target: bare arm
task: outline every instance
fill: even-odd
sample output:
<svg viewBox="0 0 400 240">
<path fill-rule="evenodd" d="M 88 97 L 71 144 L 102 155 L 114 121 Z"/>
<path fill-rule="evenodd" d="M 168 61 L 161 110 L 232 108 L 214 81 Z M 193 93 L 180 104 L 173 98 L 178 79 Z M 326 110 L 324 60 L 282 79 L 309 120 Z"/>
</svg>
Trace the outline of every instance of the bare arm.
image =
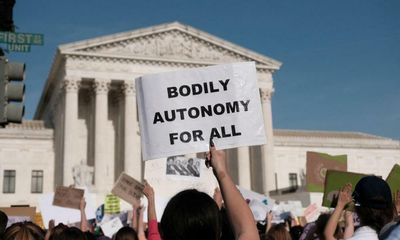
<svg viewBox="0 0 400 240">
<path fill-rule="evenodd" d="M 354 228 L 353 213 L 350 211 L 345 211 L 345 227 L 343 239 L 347 239 L 353 236 L 354 232 Z"/>
<path fill-rule="evenodd" d="M 132 211 L 133 211 L 132 215 L 132 219 L 131 226 L 135 231 L 138 231 L 138 213 L 140 206 L 140 201 L 135 201 L 132 205 Z"/>
<path fill-rule="evenodd" d="M 221 191 L 228 216 L 233 228 L 235 235 L 235 239 L 246 240 L 259 239 L 258 231 L 256 227 L 252 213 L 246 202 L 235 185 L 232 179 L 227 170 L 227 163 L 226 159 L 225 152 L 220 150 L 216 150 L 215 147 L 211 147 L 206 159 L 210 159 L 214 174 L 218 180 Z"/>
<path fill-rule="evenodd" d="M 154 190 L 150 184 L 146 181 L 145 180 L 143 192 L 146 197 L 148 200 L 148 211 L 147 209 L 148 215 L 148 240 L 160 240 L 161 238 L 158 229 L 157 217 L 156 213 L 155 204 L 155 197 Z"/>
<path fill-rule="evenodd" d="M 223 200 L 221 192 L 219 188 L 217 188 L 219 187 L 215 188 L 213 196 L 213 198 L 217 205 L 219 209 L 221 209 L 223 205 Z"/>
<path fill-rule="evenodd" d="M 265 232 L 266 234 L 272 226 L 272 223 L 273 215 L 272 211 L 269 211 L 267 214 L 266 218 L 267 224 Z"/>
<path fill-rule="evenodd" d="M 138 236 L 138 240 L 146 240 L 146 238 L 144 230 L 144 226 L 143 217 L 144 208 L 142 205 L 139 209 L 138 224 L 138 228 L 137 232 Z"/>
<path fill-rule="evenodd" d="M 80 202 L 80 213 L 81 217 L 80 228 L 82 232 L 85 232 L 90 230 L 87 219 L 85 211 L 86 203 L 85 199 L 83 196 Z"/>
<path fill-rule="evenodd" d="M 339 191 L 339 195 L 337 205 L 335 209 L 329 219 L 326 226 L 324 231 L 324 235 L 326 240 L 335 240 L 334 235 L 339 220 L 342 212 L 344 209 L 347 203 L 351 202 L 351 194 L 352 184 L 348 183 Z"/>
</svg>

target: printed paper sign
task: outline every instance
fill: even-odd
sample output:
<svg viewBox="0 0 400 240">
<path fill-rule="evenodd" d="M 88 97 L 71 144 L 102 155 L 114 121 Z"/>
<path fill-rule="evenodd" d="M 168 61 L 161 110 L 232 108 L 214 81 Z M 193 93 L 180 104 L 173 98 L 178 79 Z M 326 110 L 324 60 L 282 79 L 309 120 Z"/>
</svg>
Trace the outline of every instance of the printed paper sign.
<svg viewBox="0 0 400 240">
<path fill-rule="evenodd" d="M 112 220 L 105 223 L 101 225 L 101 228 L 105 236 L 112 238 L 115 233 L 118 232 L 119 229 L 123 227 L 123 225 L 119 217 L 117 217 L 113 219 Z"/>
<path fill-rule="evenodd" d="M 304 211 L 304 216 L 306 220 L 307 224 L 308 223 L 316 221 L 320 214 L 320 210 L 317 205 L 316 203 L 311 203 Z"/>
<path fill-rule="evenodd" d="M 60 187 L 57 187 L 55 192 L 53 201 L 53 205 L 63 207 L 69 208 L 80 209 L 80 202 L 84 194 L 84 190 L 70 187 L 58 186 Z"/>
<path fill-rule="evenodd" d="M 347 155 L 343 155 L 333 156 L 328 154 L 315 152 L 307 152 L 307 163 L 306 167 L 307 171 L 306 177 L 307 185 L 306 183 L 307 191 L 312 192 L 324 192 L 324 185 L 326 173 L 327 169 L 334 170 L 343 171 L 347 171 Z"/>
<path fill-rule="evenodd" d="M 144 160 L 173 156 L 191 153 L 204 152 L 209 149 L 209 140 L 211 136 L 218 149 L 234 148 L 235 147 L 265 144 L 265 132 L 259 92 L 256 82 L 257 78 L 255 65 L 253 62 L 214 66 L 159 74 L 144 75 L 136 80 L 136 86 L 142 145 L 142 152 Z"/>
<path fill-rule="evenodd" d="M 368 175 L 357 173 L 349 172 L 345 172 L 333 170 L 328 170 L 326 176 L 325 182 L 325 186 L 322 206 L 329 207 L 335 207 L 336 204 L 334 200 L 338 195 L 339 190 L 347 183 L 351 183 L 353 187 L 353 191 L 355 186 L 362 177 L 366 176 Z"/>
<path fill-rule="evenodd" d="M 400 191 L 400 166 L 397 164 L 395 164 L 392 169 L 387 178 L 386 181 L 390 187 L 391 188 L 392 196 L 396 196 L 397 191 Z"/>
<path fill-rule="evenodd" d="M 112 190 L 112 193 L 117 196 L 121 198 L 131 204 L 133 204 L 141 198 L 143 194 L 143 191 L 144 185 L 138 181 L 131 177 L 125 173 L 121 173 L 119 177 Z"/>
</svg>

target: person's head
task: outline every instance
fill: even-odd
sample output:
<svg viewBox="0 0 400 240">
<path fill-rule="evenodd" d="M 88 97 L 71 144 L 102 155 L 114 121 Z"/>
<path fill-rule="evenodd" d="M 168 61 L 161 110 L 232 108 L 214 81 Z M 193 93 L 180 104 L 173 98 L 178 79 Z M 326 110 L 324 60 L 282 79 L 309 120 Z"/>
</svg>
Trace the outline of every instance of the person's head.
<svg viewBox="0 0 400 240">
<path fill-rule="evenodd" d="M 303 231 L 304 228 L 302 226 L 298 225 L 296 226 L 292 226 L 289 231 L 291 236 L 292 240 L 296 240 L 300 239 L 301 235 L 302 235 Z"/>
<path fill-rule="evenodd" d="M 319 238 L 320 239 L 324 240 L 325 239 L 324 234 L 324 230 L 331 215 L 330 213 L 322 213 L 315 222 L 315 233 Z M 336 235 L 336 230 L 335 233 Z"/>
<path fill-rule="evenodd" d="M 393 205 L 391 191 L 389 185 L 382 179 L 378 177 L 374 176 L 366 176 L 359 180 L 355 187 L 354 191 L 352 195 L 354 200 L 355 210 L 357 214 L 360 219 L 361 226 L 368 226 L 379 232 L 384 225 L 393 220 L 394 215 L 393 212 Z"/>
<path fill-rule="evenodd" d="M 8 216 L 2 211 L 0 211 L 0 236 L 5 232 L 7 225 L 8 220 Z"/>
<path fill-rule="evenodd" d="M 172 157 L 168 157 L 167 160 L 167 164 L 170 165 L 174 163 L 174 158 Z"/>
<path fill-rule="evenodd" d="M 58 225 L 53 228 L 47 231 L 50 231 L 49 235 L 49 240 L 52 240 L 59 239 L 59 237 L 64 230 L 68 228 L 69 227 L 63 224 L 64 223 L 59 223 Z"/>
<path fill-rule="evenodd" d="M 46 232 L 37 225 L 31 222 L 19 222 L 13 224 L 8 228 L 6 230 L 3 237 L 4 240 L 43 240 Z"/>
<path fill-rule="evenodd" d="M 281 224 L 277 224 L 272 226 L 268 231 L 267 235 L 271 236 L 273 239 L 278 240 L 291 240 L 291 238 L 290 234 L 286 228 L 286 225 L 282 223 Z"/>
<path fill-rule="evenodd" d="M 209 196 L 206 193 L 200 192 L 194 189 L 185 190 L 175 195 L 168 203 L 161 218 L 160 229 L 160 233 L 163 240 L 181 240 L 190 239 L 194 240 L 201 239 L 215 240 L 219 239 L 221 232 L 221 218 L 219 209 L 214 200 Z"/>
<path fill-rule="evenodd" d="M 132 228 L 127 226 L 118 230 L 118 231 L 113 239 L 116 240 L 138 240 L 137 232 Z"/>
<path fill-rule="evenodd" d="M 73 227 L 69 227 L 65 229 L 64 229 L 59 236 L 60 237 L 56 239 L 58 240 L 86 240 L 85 235 L 79 228 Z"/>
<path fill-rule="evenodd" d="M 191 159 L 188 159 L 188 165 L 193 165 L 193 158 L 189 158 Z"/>
</svg>

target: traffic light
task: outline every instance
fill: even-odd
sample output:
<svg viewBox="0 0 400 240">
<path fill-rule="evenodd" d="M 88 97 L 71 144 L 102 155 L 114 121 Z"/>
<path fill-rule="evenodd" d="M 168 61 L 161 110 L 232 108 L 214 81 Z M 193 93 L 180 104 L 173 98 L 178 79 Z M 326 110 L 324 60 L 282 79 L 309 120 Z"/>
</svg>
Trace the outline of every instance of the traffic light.
<svg viewBox="0 0 400 240">
<path fill-rule="evenodd" d="M 25 63 L 10 62 L 3 55 L 0 58 L 0 125 L 5 125 L 10 122 L 17 123 L 21 123 L 24 113 L 24 106 L 23 102 L 25 89 L 25 86 L 23 82 L 25 75 Z"/>
</svg>

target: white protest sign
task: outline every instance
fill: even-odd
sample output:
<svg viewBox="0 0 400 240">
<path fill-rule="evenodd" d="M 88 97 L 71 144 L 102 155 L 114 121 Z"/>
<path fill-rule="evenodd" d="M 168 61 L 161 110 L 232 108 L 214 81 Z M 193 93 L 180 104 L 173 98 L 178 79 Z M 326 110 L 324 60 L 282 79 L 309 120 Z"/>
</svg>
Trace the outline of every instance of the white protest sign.
<svg viewBox="0 0 400 240">
<path fill-rule="evenodd" d="M 244 199 L 249 202 L 249 207 L 251 210 L 253 214 L 255 220 L 260 221 L 265 219 L 268 212 L 271 211 L 274 205 L 274 201 L 268 197 L 264 195 L 238 186 L 238 188 Z"/>
<path fill-rule="evenodd" d="M 214 190 L 218 185 L 218 183 L 214 176 L 211 168 L 207 168 L 205 164 L 205 160 L 203 159 L 196 158 L 196 161 L 198 161 L 201 174 L 199 177 L 188 176 L 174 175 L 167 174 L 167 159 L 163 158 L 145 162 L 145 178 L 154 189 L 157 194 L 156 195 L 164 197 L 169 199 L 177 193 L 183 190 L 188 189 L 192 189 L 194 188 L 198 190 L 206 193 L 211 196 L 213 196 Z M 187 158 L 181 157 L 182 162 Z"/>
<path fill-rule="evenodd" d="M 136 86 L 142 146 L 143 160 L 154 159 L 190 153 L 203 152 L 209 150 L 209 140 L 211 136 L 218 149 L 224 149 L 242 146 L 259 145 L 265 144 L 265 137 L 264 124 L 257 81 L 256 69 L 254 62 L 246 62 L 192 69 L 166 73 L 145 75 L 140 78 L 136 79 Z"/>
<path fill-rule="evenodd" d="M 119 229 L 123 227 L 123 225 L 119 217 L 116 217 L 111 220 L 105 223 L 101 224 L 101 228 L 105 236 L 112 238 L 115 233 L 118 232 Z"/>
</svg>

